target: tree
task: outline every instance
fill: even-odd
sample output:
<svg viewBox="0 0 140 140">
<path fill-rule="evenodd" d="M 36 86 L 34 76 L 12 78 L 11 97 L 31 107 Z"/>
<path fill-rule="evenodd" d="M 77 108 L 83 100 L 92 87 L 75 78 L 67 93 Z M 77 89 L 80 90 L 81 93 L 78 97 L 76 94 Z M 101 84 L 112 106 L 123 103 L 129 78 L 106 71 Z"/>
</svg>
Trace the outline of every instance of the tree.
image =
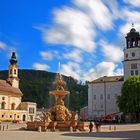
<svg viewBox="0 0 140 140">
<path fill-rule="evenodd" d="M 139 122 L 140 106 L 140 76 L 130 76 L 124 83 L 121 90 L 121 94 L 122 95 L 118 96 L 118 100 L 117 101 L 120 111 L 124 112 L 125 113 L 135 114 L 134 115 L 135 117 L 137 122 Z"/>
</svg>

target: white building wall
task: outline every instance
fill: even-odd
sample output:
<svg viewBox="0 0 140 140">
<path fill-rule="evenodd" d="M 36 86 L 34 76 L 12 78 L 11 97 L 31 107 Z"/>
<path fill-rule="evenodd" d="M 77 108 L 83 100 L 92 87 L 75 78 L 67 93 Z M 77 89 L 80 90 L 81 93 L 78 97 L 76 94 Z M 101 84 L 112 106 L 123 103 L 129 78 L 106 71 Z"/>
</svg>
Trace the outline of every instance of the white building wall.
<svg viewBox="0 0 140 140">
<path fill-rule="evenodd" d="M 94 118 L 103 116 L 107 114 L 111 114 L 112 113 L 117 112 L 119 111 L 116 103 L 117 96 L 119 95 L 121 91 L 121 87 L 123 83 L 123 81 L 120 81 L 116 82 L 110 82 L 106 83 L 108 82 L 102 83 L 89 83 L 88 86 L 89 86 L 88 93 L 88 113 L 89 119 L 94 119 Z M 105 93 L 106 95 L 106 100 L 105 97 Z M 110 97 L 110 98 L 108 97 L 109 95 Z"/>
</svg>

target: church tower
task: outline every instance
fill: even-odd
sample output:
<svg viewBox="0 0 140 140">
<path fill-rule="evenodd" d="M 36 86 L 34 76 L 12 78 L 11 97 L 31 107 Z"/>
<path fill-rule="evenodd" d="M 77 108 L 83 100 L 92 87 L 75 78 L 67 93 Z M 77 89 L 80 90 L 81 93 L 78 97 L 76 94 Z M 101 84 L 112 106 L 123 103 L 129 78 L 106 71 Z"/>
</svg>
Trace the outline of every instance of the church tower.
<svg viewBox="0 0 140 140">
<path fill-rule="evenodd" d="M 123 60 L 124 68 L 124 80 L 125 80 L 131 75 L 140 75 L 140 36 L 139 31 L 138 33 L 134 27 L 133 27 L 134 25 L 132 24 L 132 27 L 129 33 L 128 32 L 125 38 L 126 38 L 126 46 L 124 50 L 124 62 Z"/>
<path fill-rule="evenodd" d="M 18 71 L 17 61 L 15 52 L 12 52 L 12 54 L 11 58 L 9 62 L 10 62 L 8 74 L 8 80 L 7 78 L 8 81 L 13 87 L 18 88 L 19 88 L 19 84 Z"/>
</svg>

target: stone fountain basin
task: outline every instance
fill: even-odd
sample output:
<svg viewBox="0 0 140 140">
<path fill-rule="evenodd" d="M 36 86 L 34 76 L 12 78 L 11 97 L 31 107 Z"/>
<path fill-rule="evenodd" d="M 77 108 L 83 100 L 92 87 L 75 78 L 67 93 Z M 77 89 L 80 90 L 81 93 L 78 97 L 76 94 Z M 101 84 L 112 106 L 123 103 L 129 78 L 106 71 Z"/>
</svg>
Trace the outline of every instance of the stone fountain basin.
<svg viewBox="0 0 140 140">
<path fill-rule="evenodd" d="M 45 131 L 49 129 L 49 130 L 53 131 L 57 130 L 62 131 L 70 131 L 70 127 L 72 127 L 74 132 L 75 130 L 76 132 L 76 128 L 77 129 L 81 131 L 88 131 L 89 129 L 89 122 L 72 121 L 71 121 L 61 121 L 57 122 L 49 122 L 51 123 L 45 122 L 27 122 L 27 130 L 37 130 L 40 125 L 42 131 Z"/>
</svg>

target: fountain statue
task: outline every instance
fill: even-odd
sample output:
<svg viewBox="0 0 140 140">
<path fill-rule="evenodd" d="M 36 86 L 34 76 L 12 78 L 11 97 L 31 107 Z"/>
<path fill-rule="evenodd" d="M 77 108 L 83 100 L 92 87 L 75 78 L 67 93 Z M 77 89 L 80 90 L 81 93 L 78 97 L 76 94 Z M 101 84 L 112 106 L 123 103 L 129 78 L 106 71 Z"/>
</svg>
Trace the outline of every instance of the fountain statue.
<svg viewBox="0 0 140 140">
<path fill-rule="evenodd" d="M 48 92 L 51 94 L 55 96 L 55 103 L 53 107 L 52 108 L 51 107 L 49 111 L 51 115 L 51 120 L 54 121 L 68 121 L 70 120 L 72 115 L 71 114 L 64 104 L 64 101 L 63 100 L 66 95 L 69 94 L 69 91 L 64 90 L 64 86 L 66 85 L 66 82 L 63 81 L 61 77 L 61 74 L 59 73 L 58 72 L 56 82 L 54 84 L 56 85 L 56 89 L 52 91 Z"/>
<path fill-rule="evenodd" d="M 78 114 L 74 112 L 71 113 L 68 109 L 64 104 L 63 98 L 64 99 L 66 95 L 70 94 L 70 92 L 64 89 L 66 82 L 62 80 L 62 78 L 60 73 L 61 72 L 57 73 L 56 81 L 54 83 L 56 87 L 55 90 L 50 91 L 49 94 L 54 95 L 55 99 L 55 103 L 54 104 L 47 112 L 43 112 L 43 117 L 41 121 L 39 122 L 28 122 L 27 125 L 27 129 L 32 130 L 37 129 L 40 125 L 43 131 L 44 130 L 49 129 L 53 131 L 57 128 L 61 131 L 67 131 L 71 129 L 69 128 L 73 128 L 73 130 L 79 129 L 80 130 L 87 130 L 89 123 L 85 122 L 80 122 L 78 119 Z"/>
</svg>

